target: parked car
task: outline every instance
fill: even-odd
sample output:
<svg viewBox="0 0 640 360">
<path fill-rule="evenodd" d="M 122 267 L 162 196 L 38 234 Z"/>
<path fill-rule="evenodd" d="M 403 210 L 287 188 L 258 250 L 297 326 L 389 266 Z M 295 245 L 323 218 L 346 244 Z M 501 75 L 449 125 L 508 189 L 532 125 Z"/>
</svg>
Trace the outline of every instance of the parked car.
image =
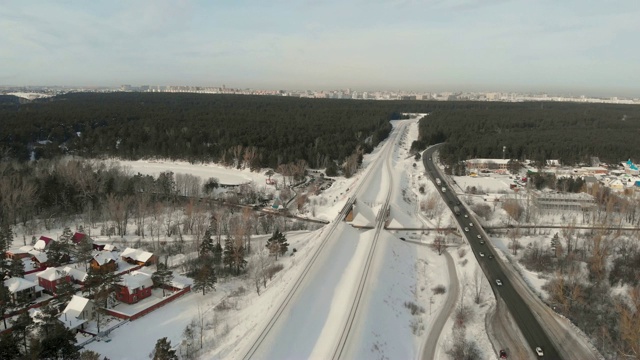
<svg viewBox="0 0 640 360">
<path fill-rule="evenodd" d="M 500 279 L 496 279 L 496 283 L 498 286 L 502 286 L 502 283 Z"/>
</svg>

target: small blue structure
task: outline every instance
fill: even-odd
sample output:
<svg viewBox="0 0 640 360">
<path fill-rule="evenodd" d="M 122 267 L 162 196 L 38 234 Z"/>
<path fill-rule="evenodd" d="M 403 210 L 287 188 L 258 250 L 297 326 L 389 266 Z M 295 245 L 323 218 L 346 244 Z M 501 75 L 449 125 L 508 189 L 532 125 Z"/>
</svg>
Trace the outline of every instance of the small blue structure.
<svg viewBox="0 0 640 360">
<path fill-rule="evenodd" d="M 638 167 L 629 159 L 627 162 L 627 166 L 632 170 L 638 171 Z"/>
</svg>

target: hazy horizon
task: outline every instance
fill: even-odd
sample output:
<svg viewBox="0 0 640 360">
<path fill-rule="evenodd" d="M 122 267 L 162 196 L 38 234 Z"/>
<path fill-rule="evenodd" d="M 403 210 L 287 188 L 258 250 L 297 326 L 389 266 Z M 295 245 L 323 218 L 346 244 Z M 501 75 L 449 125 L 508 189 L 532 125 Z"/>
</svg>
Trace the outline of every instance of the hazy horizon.
<svg viewBox="0 0 640 360">
<path fill-rule="evenodd" d="M 221 4 L 193 1 L 141 1 L 83 2 L 7 1 L 0 7 L 1 41 L 3 50 L 1 54 L 0 84 L 23 86 L 59 86 L 180 85 L 267 89 L 330 89 L 432 91 L 520 92 L 576 95 L 640 97 L 640 48 L 634 45 L 639 28 L 640 2 L 620 1 L 608 4 L 592 1 L 539 2 L 462 0 L 350 1 L 237 1 Z"/>
</svg>

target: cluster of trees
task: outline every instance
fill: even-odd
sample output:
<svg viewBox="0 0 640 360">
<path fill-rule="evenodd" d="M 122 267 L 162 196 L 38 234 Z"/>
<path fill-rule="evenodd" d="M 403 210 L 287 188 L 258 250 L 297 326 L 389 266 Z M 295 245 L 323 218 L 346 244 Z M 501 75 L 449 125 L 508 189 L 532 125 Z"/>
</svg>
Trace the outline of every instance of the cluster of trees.
<svg viewBox="0 0 640 360">
<path fill-rule="evenodd" d="M 389 121 L 394 113 L 389 105 L 372 106 L 373 102 L 336 101 L 319 99 L 299 99 L 282 97 L 153 93 L 73 93 L 21 105 L 15 104 L 0 106 L 0 148 L 9 149 L 13 157 L 23 161 L 32 158 L 50 158 L 60 154 L 74 154 L 92 158 L 110 156 L 131 159 L 157 157 L 195 161 L 212 161 L 238 167 L 256 169 L 262 167 L 277 168 L 279 165 L 304 160 L 314 168 L 323 168 L 333 161 L 343 162 L 360 146 L 368 152 L 388 135 L 391 129 Z"/>
<path fill-rule="evenodd" d="M 574 103 L 456 103 L 459 107 L 434 111 L 420 122 L 419 139 L 412 146 L 415 151 L 436 143 L 447 142 L 441 152 L 441 160 L 452 167 L 460 161 L 471 158 L 503 158 L 503 146 L 506 146 L 506 156 L 510 159 L 532 159 L 543 165 L 547 159 L 558 159 L 567 164 L 590 163 L 590 157 L 597 156 L 603 161 L 614 163 L 623 159 L 640 157 L 640 148 L 628 146 L 637 143 L 637 131 L 640 121 L 640 107 L 629 105 L 580 104 Z"/>
</svg>

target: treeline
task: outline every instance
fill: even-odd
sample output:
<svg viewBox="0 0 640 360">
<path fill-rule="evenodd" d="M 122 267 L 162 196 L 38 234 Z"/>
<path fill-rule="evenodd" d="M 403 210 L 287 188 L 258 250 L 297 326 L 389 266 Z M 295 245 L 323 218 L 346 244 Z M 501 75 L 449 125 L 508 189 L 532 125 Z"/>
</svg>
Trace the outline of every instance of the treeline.
<svg viewBox="0 0 640 360">
<path fill-rule="evenodd" d="M 597 156 L 602 161 L 613 163 L 629 158 L 640 160 L 640 107 L 629 105 L 582 104 L 573 103 L 468 103 L 464 108 L 441 109 L 434 111 L 420 122 L 419 139 L 413 146 L 416 151 L 432 144 L 446 142 L 441 152 L 441 160 L 452 166 L 462 160 L 473 158 L 503 158 L 503 146 L 506 146 L 506 158 L 520 160 L 529 159 L 544 164 L 546 160 L 557 159 L 566 164 L 590 163 L 590 157 Z"/>
<path fill-rule="evenodd" d="M 113 156 L 126 159 L 134 159 L 158 157 L 194 161 L 211 161 L 241 167 L 276 167 L 281 164 L 304 160 L 312 167 L 324 168 L 332 161 L 341 162 L 356 151 L 368 152 L 389 134 L 391 128 L 389 121 L 395 114 L 389 106 L 372 106 L 370 102 L 343 101 L 262 96 L 248 96 L 158 93 L 71 93 L 53 98 L 20 105 L 5 105 L 0 107 L 0 146 L 14 158 L 23 161 L 33 158 L 50 158 L 63 154 L 73 154 L 91 158 Z"/>
</svg>

